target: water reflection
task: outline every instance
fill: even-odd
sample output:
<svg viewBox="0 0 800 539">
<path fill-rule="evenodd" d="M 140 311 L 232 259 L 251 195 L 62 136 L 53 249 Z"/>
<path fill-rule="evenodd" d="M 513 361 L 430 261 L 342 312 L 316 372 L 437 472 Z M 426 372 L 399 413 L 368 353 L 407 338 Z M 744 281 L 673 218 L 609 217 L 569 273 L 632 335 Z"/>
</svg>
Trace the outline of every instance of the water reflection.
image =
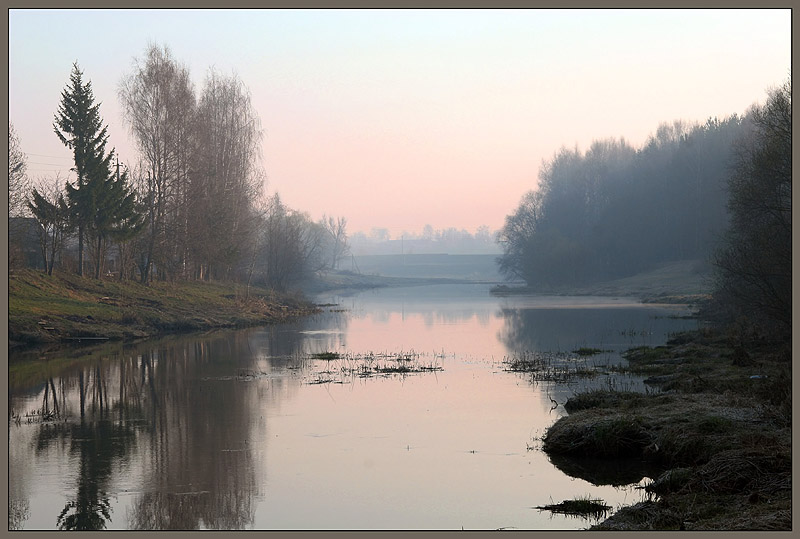
<svg viewBox="0 0 800 539">
<path fill-rule="evenodd" d="M 238 529 L 246 527 L 252 520 L 249 498 L 254 490 L 250 449 L 236 441 L 246 440 L 252 412 L 258 409 L 246 384 L 237 383 L 237 368 L 251 366 L 247 334 L 236 334 L 228 338 L 197 340 L 189 346 L 163 348 L 141 356 L 141 376 L 146 379 L 145 406 L 148 410 L 148 433 L 141 441 L 146 446 L 144 466 L 149 472 L 142 478 L 149 491 L 137 498 L 130 516 L 133 529 Z"/>
<path fill-rule="evenodd" d="M 548 455 L 548 459 L 559 469 L 567 475 L 574 478 L 583 479 L 594 485 L 602 485 L 621 486 L 639 483 L 646 477 L 654 478 L 658 476 L 661 470 L 652 464 L 640 459 L 598 459 L 586 457 L 579 458 L 559 455 Z"/>
<path fill-rule="evenodd" d="M 174 530 L 276 528 L 384 528 L 575 527 L 564 518 L 539 516 L 529 509 L 552 498 L 567 499 L 596 484 L 618 484 L 597 475 L 594 464 L 580 468 L 552 461 L 565 472 L 557 471 L 542 453 L 525 450 L 533 432 L 542 432 L 564 411 L 550 399 L 563 403 L 570 388 L 531 384 L 500 368 L 500 358 L 516 350 L 570 350 L 577 346 L 622 347 L 675 330 L 675 320 L 658 318 L 660 311 L 613 309 L 560 309 L 491 297 L 485 289 L 432 287 L 415 290 L 381 290 L 350 298 L 318 298 L 318 302 L 339 304 L 297 324 L 160 339 L 134 345 L 108 344 L 78 348 L 50 349 L 16 355 L 9 366 L 9 528 Z M 355 379 L 343 384 L 314 385 L 306 382 L 315 368 L 308 354 L 329 351 L 357 353 L 412 350 L 440 359 L 445 371 L 398 378 Z"/>
<path fill-rule="evenodd" d="M 252 496 L 257 491 L 253 450 L 248 444 L 249 432 L 262 407 L 263 389 L 247 383 L 240 373 L 290 369 L 300 359 L 299 347 L 304 338 L 294 330 L 284 334 L 272 327 L 272 331 L 223 333 L 188 339 L 173 338 L 123 349 L 90 347 L 90 359 L 77 366 L 69 362 L 43 362 L 37 379 L 31 377 L 24 361 L 11 363 L 9 436 L 12 443 L 19 429 L 34 428 L 33 453 L 16 452 L 14 457 L 29 461 L 22 467 L 35 469 L 34 459 L 54 458 L 74 463 L 67 488 L 75 492 L 53 516 L 59 529 L 82 530 L 105 529 L 113 519 L 118 528 L 124 515 L 114 515 L 108 492 L 110 482 L 131 480 L 120 475 L 126 464 L 135 459 L 136 479 L 146 491 L 134 496 L 127 513 L 129 529 L 242 529 L 253 525 Z M 27 500 L 20 496 L 10 500 L 9 527 L 22 527 Z M 270 380 L 269 388 L 277 394 L 285 394 L 281 386 L 291 380 L 279 377 Z M 257 359 L 281 355 L 283 361 L 260 363 Z"/>
<path fill-rule="evenodd" d="M 58 528 L 62 530 L 101 530 L 106 528 L 107 523 L 111 518 L 107 488 L 115 462 L 122 459 L 128 452 L 134 438 L 134 431 L 125 425 L 112 423 L 107 421 L 99 421 L 89 424 L 82 422 L 78 425 L 62 423 L 43 426 L 39 439 L 39 444 L 50 443 L 57 438 L 70 440 L 70 454 L 77 455 L 78 465 L 77 493 L 74 499 L 67 502 L 57 519 Z"/>
<path fill-rule="evenodd" d="M 348 310 L 353 318 L 361 320 L 368 317 L 373 321 L 380 324 L 390 324 L 397 314 L 401 320 L 413 317 L 420 317 L 426 327 L 431 328 L 444 324 L 450 325 L 477 320 L 480 326 L 485 327 L 489 324 L 494 316 L 493 310 L 496 309 L 497 299 L 488 294 L 488 286 L 482 288 L 476 297 L 476 285 L 450 285 L 446 286 L 427 286 L 381 289 L 362 293 L 357 299 L 344 296 L 327 296 L 322 298 L 324 302 L 334 303 Z"/>
<path fill-rule="evenodd" d="M 510 350 L 569 351 L 582 347 L 592 347 L 604 350 L 620 351 L 636 346 L 651 345 L 664 342 L 672 332 L 697 327 L 696 320 L 676 320 L 675 315 L 686 314 L 686 306 L 596 306 L 588 304 L 574 308 L 548 307 L 527 308 L 515 306 L 502 308 L 501 313 L 504 323 L 498 337 Z"/>
</svg>

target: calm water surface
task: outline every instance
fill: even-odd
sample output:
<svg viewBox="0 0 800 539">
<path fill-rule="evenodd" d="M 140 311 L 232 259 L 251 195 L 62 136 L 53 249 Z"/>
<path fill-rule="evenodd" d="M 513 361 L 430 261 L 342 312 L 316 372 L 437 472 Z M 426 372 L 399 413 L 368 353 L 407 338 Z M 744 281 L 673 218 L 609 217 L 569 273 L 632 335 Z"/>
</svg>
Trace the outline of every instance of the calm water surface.
<svg viewBox="0 0 800 539">
<path fill-rule="evenodd" d="M 615 507 L 641 500 L 636 473 L 623 486 L 596 485 L 560 471 L 539 449 L 535 438 L 564 413 L 562 404 L 573 393 L 591 385 L 642 388 L 640 379 L 604 375 L 568 383 L 534 382 L 529 375 L 507 372 L 503 360 L 526 351 L 569 351 L 582 346 L 607 350 L 587 362 L 601 364 L 620 362 L 618 352 L 632 346 L 662 344 L 670 332 L 696 327 L 696 322 L 675 317 L 686 313 L 681 306 L 643 306 L 627 298 L 491 297 L 487 285 L 446 285 L 369 291 L 346 297 L 324 296 L 317 301 L 337 304 L 322 314 L 292 325 L 168 338 L 129 346 L 115 345 L 47 350 L 13 356 L 9 376 L 9 527 L 29 529 L 82 528 L 133 529 L 583 529 L 594 521 L 537 511 L 535 507 L 589 494 Z M 311 360 L 310 354 L 329 351 L 351 356 L 413 353 L 419 364 L 442 369 L 437 371 L 364 377 L 350 373 L 348 360 Z"/>
</svg>

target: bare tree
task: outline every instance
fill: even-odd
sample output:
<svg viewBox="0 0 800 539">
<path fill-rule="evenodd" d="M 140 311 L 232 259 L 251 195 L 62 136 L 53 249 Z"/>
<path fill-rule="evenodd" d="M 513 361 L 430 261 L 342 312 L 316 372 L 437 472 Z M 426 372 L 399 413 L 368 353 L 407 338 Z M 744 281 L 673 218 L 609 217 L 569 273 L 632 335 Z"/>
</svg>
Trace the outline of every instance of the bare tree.
<svg viewBox="0 0 800 539">
<path fill-rule="evenodd" d="M 142 61 L 135 59 L 131 73 L 121 81 L 118 92 L 130 130 L 141 153 L 145 182 L 139 181 L 139 198 L 146 205 L 147 226 L 144 262 L 141 268 L 141 281 L 146 284 L 151 278 L 151 269 L 156 261 L 162 269 L 178 265 L 185 276 L 187 236 L 189 232 L 187 200 L 189 184 L 189 170 L 194 149 L 194 123 L 196 100 L 188 69 L 174 61 L 168 48 L 150 44 Z"/>
<path fill-rule="evenodd" d="M 261 246 L 257 260 L 260 275 L 266 285 L 275 289 L 284 290 L 306 279 L 328 267 L 328 256 L 325 251 L 326 241 L 330 239 L 328 233 L 321 224 L 313 222 L 306 214 L 291 210 L 282 203 L 277 193 L 269 199 L 268 210 L 263 224 Z"/>
<path fill-rule="evenodd" d="M 27 226 L 24 217 L 31 215 L 25 202 L 30 189 L 30 182 L 26 173 L 27 164 L 25 154 L 22 152 L 20 142 L 11 122 L 9 122 L 9 151 L 8 155 L 9 173 L 8 207 L 9 213 L 9 269 L 22 263 Z"/>
<path fill-rule="evenodd" d="M 234 267 L 246 257 L 246 245 L 254 240 L 255 226 L 259 221 L 253 207 L 263 188 L 263 174 L 259 165 L 262 133 L 258 116 L 252 106 L 249 93 L 236 75 L 222 76 L 212 70 L 208 75 L 198 107 L 197 126 L 197 148 L 191 173 L 189 226 L 192 236 L 189 241 L 198 271 L 198 277 L 229 277 Z"/>
<path fill-rule="evenodd" d="M 529 251 L 532 240 L 538 230 L 539 223 L 542 217 L 543 195 L 540 191 L 530 191 L 524 195 L 519 206 L 514 213 L 506 217 L 505 225 L 499 234 L 499 243 L 503 246 L 504 255 L 498 259 L 500 272 L 509 278 L 524 278 L 528 275 L 531 255 Z"/>
<path fill-rule="evenodd" d="M 56 259 L 60 255 L 66 236 L 70 229 L 70 212 L 61 187 L 65 182 L 57 175 L 52 179 L 44 179 L 40 180 L 38 187 L 32 189 L 27 202 L 27 206 L 38 223 L 39 240 L 44 268 L 48 275 L 52 275 Z"/>
<path fill-rule="evenodd" d="M 26 215 L 28 211 L 26 203 L 26 197 L 30 189 L 30 183 L 26 173 L 27 165 L 26 155 L 22 152 L 20 142 L 12 123 L 9 121 L 9 151 L 8 155 L 9 175 L 9 217 L 17 217 Z"/>
<path fill-rule="evenodd" d="M 347 224 L 346 218 L 342 217 L 335 218 L 331 216 L 329 217 L 324 215 L 320 223 L 330 237 L 331 241 L 330 266 L 333 269 L 337 269 L 340 261 L 349 254 L 350 248 L 348 241 L 346 228 Z"/>
</svg>

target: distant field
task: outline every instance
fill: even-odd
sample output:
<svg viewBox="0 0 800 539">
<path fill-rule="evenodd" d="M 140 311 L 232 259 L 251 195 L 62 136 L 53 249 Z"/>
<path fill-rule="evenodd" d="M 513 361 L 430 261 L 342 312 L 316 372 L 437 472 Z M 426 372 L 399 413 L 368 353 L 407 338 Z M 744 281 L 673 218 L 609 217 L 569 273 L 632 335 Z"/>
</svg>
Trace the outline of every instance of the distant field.
<svg viewBox="0 0 800 539">
<path fill-rule="evenodd" d="M 498 271 L 496 261 L 497 255 L 459 255 L 437 254 L 408 254 L 406 255 L 370 255 L 354 256 L 349 263 L 343 262 L 340 269 L 356 271 L 366 275 L 377 275 L 394 277 L 417 278 L 443 278 L 498 282 L 503 279 Z"/>
<path fill-rule="evenodd" d="M 499 295 L 516 294 L 542 294 L 616 296 L 633 296 L 649 302 L 692 303 L 710 294 L 713 287 L 712 281 L 713 275 L 709 264 L 700 260 L 685 260 L 666 263 L 654 269 L 628 277 L 579 286 L 563 286 L 538 289 L 532 289 L 522 286 L 501 286 L 493 291 Z"/>
<path fill-rule="evenodd" d="M 662 296 L 699 295 L 709 294 L 712 287 L 710 266 L 698 260 L 688 260 L 667 263 L 655 269 L 629 277 L 606 282 L 588 288 L 585 292 L 603 295 L 618 295 L 622 294 L 653 298 Z"/>
</svg>

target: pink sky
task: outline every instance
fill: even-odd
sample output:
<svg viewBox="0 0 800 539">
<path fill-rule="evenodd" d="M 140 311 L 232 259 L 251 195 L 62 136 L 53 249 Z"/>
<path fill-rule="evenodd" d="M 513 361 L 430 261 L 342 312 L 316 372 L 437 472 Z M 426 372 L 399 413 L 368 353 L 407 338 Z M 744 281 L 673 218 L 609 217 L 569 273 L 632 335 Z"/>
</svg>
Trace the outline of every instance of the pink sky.
<svg viewBox="0 0 800 539">
<path fill-rule="evenodd" d="M 350 233 L 384 226 L 396 237 L 404 231 L 419 232 L 426 223 L 438 228 L 499 228 L 527 190 L 535 188 L 539 167 L 563 145 L 586 149 L 595 138 L 624 137 L 638 147 L 661 122 L 692 121 L 743 112 L 789 75 L 791 64 L 790 10 L 499 10 L 352 11 L 348 10 L 134 10 L 11 10 L 9 22 L 9 112 L 29 161 L 30 175 L 67 174 L 70 154 L 52 133 L 52 121 L 73 61 L 77 61 L 92 83 L 114 145 L 123 161 L 133 163 L 137 156 L 121 118 L 116 86 L 151 41 L 169 46 L 175 58 L 190 67 L 199 94 L 206 71 L 212 65 L 224 73 L 235 71 L 250 90 L 265 133 L 263 155 L 269 193 L 279 192 L 285 203 L 318 219 L 324 214 L 347 217 Z M 75 27 L 70 39 L 54 28 Z"/>
</svg>

